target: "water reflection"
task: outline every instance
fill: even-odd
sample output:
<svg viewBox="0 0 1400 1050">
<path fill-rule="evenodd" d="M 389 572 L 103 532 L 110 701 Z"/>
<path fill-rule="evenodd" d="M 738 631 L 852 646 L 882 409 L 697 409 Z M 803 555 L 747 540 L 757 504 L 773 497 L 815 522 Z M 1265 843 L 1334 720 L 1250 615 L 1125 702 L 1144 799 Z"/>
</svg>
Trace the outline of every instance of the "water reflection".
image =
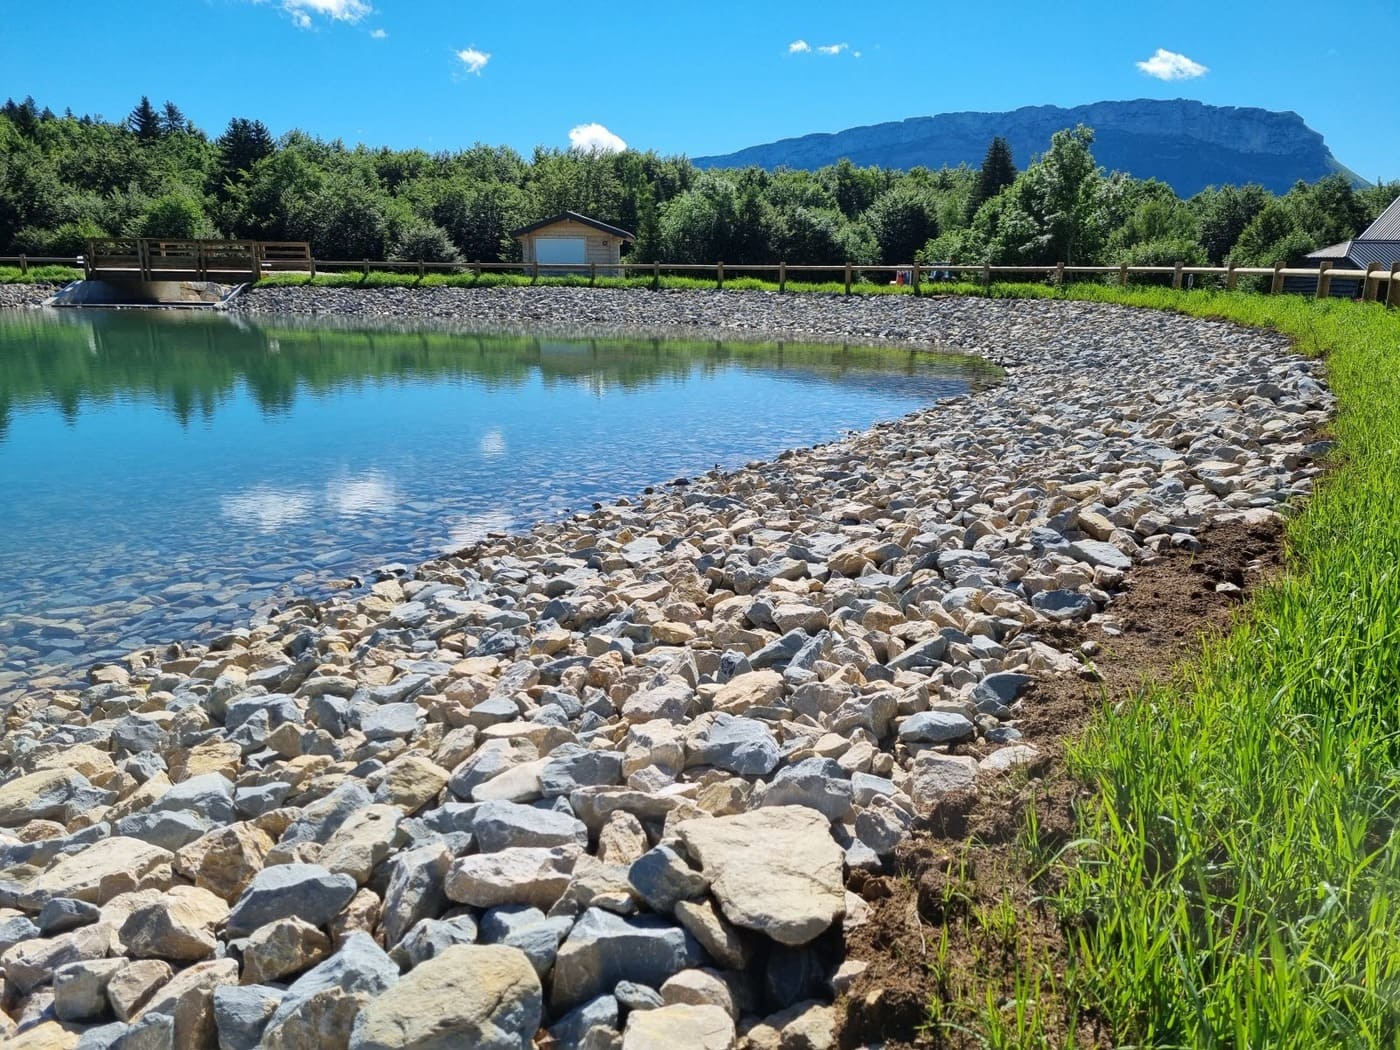
<svg viewBox="0 0 1400 1050">
<path fill-rule="evenodd" d="M 387 562 L 412 562 L 664 481 L 818 442 L 965 391 L 989 374 L 974 361 L 844 347 L 494 336 L 448 331 L 372 330 L 172 313 L 0 311 L 0 698 L 17 680 L 50 668 L 71 672 L 141 647 L 199 636 L 278 606 L 296 594 L 318 594 Z"/>
</svg>

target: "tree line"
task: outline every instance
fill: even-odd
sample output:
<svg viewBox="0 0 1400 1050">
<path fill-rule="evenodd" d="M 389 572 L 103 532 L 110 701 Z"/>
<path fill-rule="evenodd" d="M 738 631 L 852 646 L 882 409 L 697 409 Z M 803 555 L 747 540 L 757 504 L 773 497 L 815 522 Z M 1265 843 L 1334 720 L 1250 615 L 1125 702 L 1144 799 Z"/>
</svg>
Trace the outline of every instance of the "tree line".
<svg viewBox="0 0 1400 1050">
<path fill-rule="evenodd" d="M 158 107 L 144 96 L 124 121 L 42 109 L 30 98 L 0 106 L 0 254 L 76 255 L 90 236 L 227 237 L 309 241 L 318 259 L 510 261 L 520 256 L 510 231 L 567 209 L 634 231 L 633 261 L 887 265 L 912 261 L 1016 265 L 1119 264 L 1269 265 L 1353 237 L 1400 194 L 1400 181 L 1357 190 L 1340 174 L 1276 195 L 1257 185 L 1211 187 L 1184 201 L 1164 182 L 1104 171 L 1093 158 L 1093 130 L 1082 126 L 1056 133 L 1048 150 L 1019 169 L 1004 139 L 993 140 L 981 167 L 891 170 L 842 162 L 816 170 L 698 169 L 686 159 L 630 150 L 616 154 L 537 147 L 528 159 L 510 148 L 481 145 L 450 153 L 348 146 L 295 130 L 277 137 L 259 120 L 237 116 L 213 139 L 170 102 Z"/>
</svg>

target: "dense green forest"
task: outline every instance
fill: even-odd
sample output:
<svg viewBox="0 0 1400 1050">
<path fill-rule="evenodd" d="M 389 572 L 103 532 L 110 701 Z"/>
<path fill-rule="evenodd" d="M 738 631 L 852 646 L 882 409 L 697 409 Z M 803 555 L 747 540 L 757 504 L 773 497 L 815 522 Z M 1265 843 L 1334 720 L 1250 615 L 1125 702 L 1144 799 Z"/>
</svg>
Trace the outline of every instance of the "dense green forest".
<svg viewBox="0 0 1400 1050">
<path fill-rule="evenodd" d="M 885 264 L 907 261 L 1012 264 L 1159 264 L 1163 263 L 1269 265 L 1354 236 L 1400 193 L 1400 181 L 1356 191 L 1340 175 L 1296 187 L 1279 197 L 1258 186 L 1211 188 L 1183 201 L 1166 184 L 1103 171 L 1094 161 L 1092 128 L 1065 129 L 1019 172 L 1003 140 L 992 142 L 982 167 L 902 172 L 840 163 L 816 171 L 698 170 L 687 159 L 633 151 L 610 154 L 537 148 L 528 160 L 509 148 L 480 145 L 456 153 L 350 147 L 294 130 L 277 138 L 258 120 L 235 117 L 216 138 L 195 127 L 173 102 L 157 107 L 144 97 L 124 121 L 53 113 L 28 99 L 0 106 L 0 254 L 74 255 L 90 235 L 231 236 L 310 241 L 317 258 L 492 261 L 519 257 L 510 230 L 563 210 L 574 210 L 637 232 L 633 260 Z"/>
</svg>

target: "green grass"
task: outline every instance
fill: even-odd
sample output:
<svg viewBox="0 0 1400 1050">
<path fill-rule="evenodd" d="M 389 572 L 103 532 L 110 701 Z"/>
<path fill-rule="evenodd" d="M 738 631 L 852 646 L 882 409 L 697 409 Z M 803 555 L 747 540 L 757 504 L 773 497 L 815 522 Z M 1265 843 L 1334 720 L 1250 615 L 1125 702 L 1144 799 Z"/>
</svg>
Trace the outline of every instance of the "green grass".
<svg viewBox="0 0 1400 1050">
<path fill-rule="evenodd" d="M 83 270 L 62 266 L 47 265 L 30 267 L 27 273 L 22 273 L 18 267 L 10 267 L 0 266 L 0 284 L 64 283 L 83 278 Z"/>
<path fill-rule="evenodd" d="M 1071 769 L 1098 792 L 1082 816 L 1082 838 L 1063 870 L 1067 885 L 1058 903 L 1071 924 L 1077 995 L 1111 1024 L 1121 1047 L 1391 1047 L 1400 1042 L 1400 716 L 1400 314 L 1372 304 L 1221 293 L 1126 292 L 1094 286 L 1068 289 L 1066 296 L 1207 315 L 1284 332 L 1307 354 L 1325 354 L 1330 385 L 1338 400 L 1334 470 L 1289 526 L 1290 574 L 1255 595 L 1247 623 L 1209 646 L 1175 689 L 1158 689 L 1104 714 L 1071 753 Z"/>
</svg>

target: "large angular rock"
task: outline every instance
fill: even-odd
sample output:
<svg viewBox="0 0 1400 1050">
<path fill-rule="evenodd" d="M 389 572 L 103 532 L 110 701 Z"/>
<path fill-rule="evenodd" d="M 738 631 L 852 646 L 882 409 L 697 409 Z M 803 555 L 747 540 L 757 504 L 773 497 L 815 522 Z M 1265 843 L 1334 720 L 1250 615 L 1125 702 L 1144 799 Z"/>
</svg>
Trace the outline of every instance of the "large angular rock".
<svg viewBox="0 0 1400 1050">
<path fill-rule="evenodd" d="M 18 827 L 32 820 L 52 819 L 66 824 L 89 808 L 108 803 L 114 797 L 112 792 L 94 787 L 79 771 L 67 768 L 55 768 L 31 773 L 0 784 L 0 827 Z"/>
<path fill-rule="evenodd" d="M 681 857 L 670 846 L 663 844 L 647 852 L 628 868 L 628 882 L 650 909 L 661 914 L 670 914 L 681 900 L 693 900 L 704 895 L 709 885 L 709 878 L 690 867 L 685 858 Z"/>
<path fill-rule="evenodd" d="M 965 755 L 945 755 L 934 752 L 926 752 L 916 756 L 912 764 L 910 793 L 914 802 L 921 807 L 929 806 L 940 796 L 947 793 L 972 787 L 975 782 L 978 765 L 976 758 Z"/>
<path fill-rule="evenodd" d="M 899 729 L 899 739 L 906 743 L 949 743 L 970 740 L 975 734 L 975 725 L 962 714 L 945 711 L 927 711 L 915 714 L 904 720 Z"/>
<path fill-rule="evenodd" d="M 182 1050 L 187 1047 L 204 1049 L 216 1046 L 217 1032 L 212 1001 L 214 989 L 220 985 L 238 983 L 238 966 L 232 959 L 202 961 L 178 973 L 154 994 L 132 1020 L 137 1023 L 152 1015 L 170 1016 L 173 1020 L 173 1046 Z"/>
<path fill-rule="evenodd" d="M 339 951 L 305 974 L 290 986 L 264 1031 L 263 1044 L 269 1050 L 345 1050 L 357 1014 L 374 999 L 389 990 L 399 979 L 398 969 L 366 933 L 356 932 L 349 936 Z"/>
<path fill-rule="evenodd" d="M 265 925 L 252 933 L 247 939 L 243 949 L 243 964 L 242 981 L 246 984 L 258 984 L 276 981 L 302 971 L 326 958 L 331 952 L 331 939 L 317 927 L 297 918 L 284 918 Z"/>
<path fill-rule="evenodd" d="M 218 773 L 206 773 L 175 784 L 158 799 L 151 807 L 152 812 L 187 812 L 203 818 L 215 825 L 232 823 L 236 819 L 233 796 L 233 784 L 229 779 Z"/>
<path fill-rule="evenodd" d="M 357 1016 L 349 1043 L 350 1050 L 453 1050 L 462 1046 L 479 1050 L 529 1050 L 543 1014 L 543 993 L 537 974 L 523 954 L 513 948 L 494 946 L 456 946 L 417 967 L 372 1002 Z"/>
<path fill-rule="evenodd" d="M 126 963 L 111 976 L 106 985 L 106 995 L 108 1004 L 119 1021 L 128 1021 L 137 1015 L 158 989 L 169 980 L 173 972 L 169 964 L 160 960 L 139 960 Z"/>
<path fill-rule="evenodd" d="M 113 975 L 127 965 L 127 959 L 97 959 L 66 964 L 54 971 L 52 980 L 54 993 L 53 1013 L 62 1021 L 86 1021 L 100 1017 L 107 1009 L 107 987 Z"/>
<path fill-rule="evenodd" d="M 681 1046 L 691 1050 L 729 1050 L 734 1044 L 736 1033 L 734 1021 L 725 1010 L 717 1006 L 676 1004 L 645 1011 L 633 1011 L 629 1016 L 622 1044 L 623 1050 L 675 1050 Z"/>
<path fill-rule="evenodd" d="M 406 834 L 400 827 L 404 813 L 394 805 L 374 804 L 348 817 L 326 842 L 317 859 L 320 865 L 330 871 L 350 875 L 360 887 L 367 882 L 375 867 L 406 839 Z"/>
<path fill-rule="evenodd" d="M 559 950 L 554 969 L 551 993 L 551 1007 L 556 1011 L 569 1008 L 613 989 L 619 981 L 633 981 L 656 988 L 676 972 L 700 964 L 704 956 L 699 944 L 682 928 L 655 917 L 626 918 L 592 907 L 580 918 Z"/>
<path fill-rule="evenodd" d="M 373 800 L 367 789 L 358 780 L 347 780 L 334 788 L 329 794 L 305 807 L 294 822 L 285 829 L 279 840 L 279 844 L 284 846 L 306 841 L 325 843 L 348 818 L 371 805 Z"/>
<path fill-rule="evenodd" d="M 192 963 L 213 956 L 218 944 L 214 931 L 229 915 L 228 905 L 216 895 L 197 887 L 175 886 L 159 900 L 134 910 L 120 927 L 120 938 L 129 955 L 138 958 L 153 958 Z"/>
<path fill-rule="evenodd" d="M 193 880 L 196 886 L 210 891 L 229 903 L 234 902 L 261 869 L 265 857 L 274 844 L 266 832 L 250 823 L 241 822 L 214 830 L 179 850 L 175 859 L 175 867 L 182 875 Z"/>
<path fill-rule="evenodd" d="M 489 801 L 479 805 L 473 825 L 473 834 L 481 853 L 493 853 L 504 849 L 526 847 L 587 846 L 589 832 L 582 822 L 567 814 L 506 801 Z"/>
<path fill-rule="evenodd" d="M 319 865 L 299 864 L 283 864 L 265 868 L 254 878 L 230 912 L 227 927 L 228 937 L 243 936 L 276 919 L 298 917 L 315 926 L 322 926 L 337 916 L 355 894 L 357 887 L 355 880 L 347 874 L 331 872 Z"/>
<path fill-rule="evenodd" d="M 546 910 L 553 906 L 567 888 L 581 851 L 576 845 L 549 849 L 536 847 L 511 848 L 494 853 L 469 856 L 457 859 L 449 870 L 445 883 L 446 894 L 451 900 L 483 908 L 509 904 L 527 904 Z"/>
<path fill-rule="evenodd" d="M 423 845 L 404 850 L 395 857 L 389 866 L 389 882 L 384 894 L 381 929 L 386 947 L 391 948 L 420 920 L 440 915 L 449 905 L 445 890 L 445 877 L 452 861 L 451 852 L 440 842 L 429 842 Z"/>
<path fill-rule="evenodd" d="M 54 897 L 68 897 L 103 905 L 115 895 L 135 889 L 144 877 L 173 860 L 173 854 L 168 850 L 131 838 L 114 837 L 100 840 L 60 860 L 52 867 L 25 885 L 24 896 L 26 902 L 39 906 Z"/>
<path fill-rule="evenodd" d="M 390 956 L 401 969 L 408 970 L 440 954 L 451 946 L 476 943 L 479 927 L 472 915 L 468 912 L 443 919 L 424 919 L 414 925 L 390 951 Z"/>
<path fill-rule="evenodd" d="M 94 960 L 106 956 L 111 943 L 111 930 L 107 925 L 99 923 L 81 928 L 56 937 L 35 939 L 19 942 L 0 955 L 0 965 L 3 969 L 7 986 L 14 992 L 26 994 L 50 980 L 54 972 L 65 964 Z"/>
<path fill-rule="evenodd" d="M 713 708 L 718 711 L 734 714 L 742 714 L 755 707 L 769 706 L 781 698 L 784 690 L 784 681 L 780 672 L 770 669 L 762 669 L 735 676 L 718 691 L 713 702 Z"/>
<path fill-rule="evenodd" d="M 242 986 L 222 985 L 215 988 L 213 995 L 213 1007 L 220 1050 L 255 1050 L 262 1045 L 262 1036 L 268 1022 L 286 994 L 284 990 L 259 984 Z"/>
<path fill-rule="evenodd" d="M 797 946 L 811 942 L 844 914 L 843 851 L 832 837 L 828 822 L 820 813 L 802 806 L 767 807 L 734 816 L 683 821 L 676 830 L 691 857 L 711 881 L 711 890 L 725 917 L 737 926 L 759 932 L 784 945 Z"/>
<path fill-rule="evenodd" d="M 754 777 L 765 776 L 776 768 L 780 759 L 779 747 L 769 728 L 759 720 L 720 713 L 704 733 L 687 741 L 687 765 L 708 765 L 744 776 Z"/>
<path fill-rule="evenodd" d="M 853 795 L 853 789 L 845 770 L 833 760 L 813 757 L 781 769 L 764 791 L 761 803 L 764 807 L 799 807 L 817 810 L 833 821 L 842 820 L 850 813 Z"/>
</svg>

